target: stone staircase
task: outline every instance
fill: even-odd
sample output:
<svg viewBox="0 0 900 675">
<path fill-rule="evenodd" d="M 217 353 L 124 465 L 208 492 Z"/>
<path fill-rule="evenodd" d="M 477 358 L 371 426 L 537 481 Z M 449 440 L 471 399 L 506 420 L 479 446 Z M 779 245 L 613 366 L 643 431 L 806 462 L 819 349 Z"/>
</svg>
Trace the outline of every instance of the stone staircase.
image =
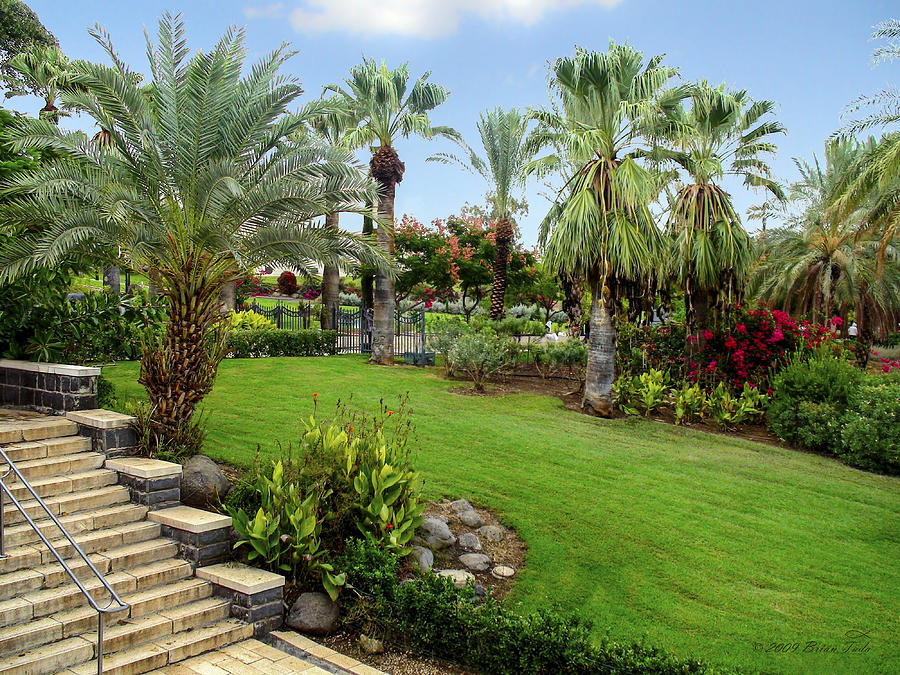
<svg viewBox="0 0 900 675">
<path fill-rule="evenodd" d="M 127 611 L 105 615 L 104 672 L 133 675 L 152 671 L 252 637 L 253 625 L 230 617 L 230 600 L 214 596 L 214 586 L 207 580 L 196 578 L 191 564 L 178 558 L 179 543 L 161 536 L 161 524 L 147 520 L 148 507 L 131 503 L 128 487 L 119 484 L 118 472 L 104 468 L 106 456 L 92 451 L 90 439 L 77 436 L 78 425 L 65 419 L 17 413 L 14 419 L 0 417 L 0 445 L 120 597 L 131 606 Z M 0 560 L 0 675 L 96 674 L 97 614 L 18 510 L 6 499 L 4 505 L 6 558 Z M 108 593 L 81 560 L 73 558 L 74 550 L 23 485 L 10 475 L 4 482 L 101 605 L 107 603 Z M 5 464 L 0 463 L 0 475 L 5 472 Z"/>
</svg>

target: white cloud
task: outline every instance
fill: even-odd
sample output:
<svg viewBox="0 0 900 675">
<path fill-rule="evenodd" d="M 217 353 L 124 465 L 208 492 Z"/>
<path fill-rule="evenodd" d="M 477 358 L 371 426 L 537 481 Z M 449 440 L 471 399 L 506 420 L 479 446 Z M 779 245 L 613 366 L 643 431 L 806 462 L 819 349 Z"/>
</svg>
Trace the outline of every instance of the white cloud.
<svg viewBox="0 0 900 675">
<path fill-rule="evenodd" d="M 619 4 L 620 0 L 376 0 L 304 0 L 290 15 L 291 23 L 297 31 L 308 33 L 327 31 L 341 31 L 353 34 L 387 34 L 411 37 L 430 38 L 451 34 L 456 31 L 462 18 L 469 15 L 486 20 L 514 23 L 529 26 L 537 23 L 551 12 L 583 5 L 595 5 L 611 8 Z"/>
<path fill-rule="evenodd" d="M 276 2 L 267 5 L 246 7 L 244 10 L 245 17 L 249 19 L 270 18 L 279 16 L 284 8 L 284 2 Z"/>
</svg>

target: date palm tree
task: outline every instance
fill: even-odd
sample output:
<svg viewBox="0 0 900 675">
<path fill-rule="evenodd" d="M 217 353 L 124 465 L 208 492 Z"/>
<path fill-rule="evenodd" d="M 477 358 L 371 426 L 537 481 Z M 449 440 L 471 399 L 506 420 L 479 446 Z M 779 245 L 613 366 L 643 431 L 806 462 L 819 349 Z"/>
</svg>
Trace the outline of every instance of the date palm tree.
<svg viewBox="0 0 900 675">
<path fill-rule="evenodd" d="M 432 125 L 428 114 L 447 100 L 450 92 L 441 85 L 429 82 L 430 72 L 426 72 L 409 87 L 410 74 L 407 63 L 391 71 L 384 63 L 364 58 L 363 63 L 352 68 L 343 85 L 331 84 L 325 88 L 343 97 L 359 124 L 346 137 L 351 148 L 371 147 L 370 173 L 379 187 L 377 239 L 385 254 L 393 253 L 394 205 L 396 186 L 402 180 L 405 169 L 394 146 L 397 140 L 415 135 L 429 139 L 439 135 L 458 140 L 459 133 L 449 127 Z M 394 354 L 395 295 L 393 276 L 383 271 L 375 271 L 374 319 L 371 362 L 393 366 Z"/>
<path fill-rule="evenodd" d="M 70 62 L 57 45 L 38 45 L 9 59 L 5 66 L 15 77 L 6 77 L 6 82 L 10 87 L 7 97 L 25 95 L 33 91 L 44 99 L 44 105 L 39 112 L 39 116 L 57 124 L 63 114 L 57 107 L 60 91 L 66 85 Z"/>
<path fill-rule="evenodd" d="M 606 416 L 612 413 L 612 391 L 615 378 L 615 307 L 618 288 L 623 281 L 636 279 L 656 264 L 661 238 L 648 206 L 658 193 L 658 182 L 652 171 L 640 163 L 635 154 L 646 150 L 645 135 L 651 119 L 675 105 L 684 95 L 679 89 L 665 89 L 677 70 L 662 64 L 662 55 L 645 61 L 642 53 L 629 46 L 611 43 L 606 53 L 577 49 L 574 57 L 559 58 L 551 68 L 551 90 L 558 100 L 553 109 L 530 113 L 539 124 L 530 141 L 536 147 L 565 148 L 534 161 L 528 169 L 545 173 L 550 168 L 564 169 L 574 162 L 577 168 L 541 226 L 540 242 L 545 252 L 545 261 L 550 267 L 584 278 L 592 293 L 588 360 L 582 406 L 587 411 Z"/>
<path fill-rule="evenodd" d="M 230 29 L 209 52 L 189 53 L 182 18 L 165 14 L 160 18 L 157 45 L 147 42 L 152 84 L 141 90 L 127 65 L 117 55 L 108 37 L 98 27 L 91 32 L 113 61 L 110 66 L 81 62 L 73 65 L 73 87 L 61 92 L 62 101 L 88 113 L 109 135 L 110 147 L 101 147 L 80 133 L 65 133 L 42 119 L 24 123 L 7 139 L 13 148 L 53 149 L 59 160 L 9 180 L 2 188 L 1 222 L 6 230 L 21 234 L 0 252 L 0 279 L 7 280 L 33 269 L 79 258 L 99 264 L 119 264 L 143 272 L 167 302 L 168 320 L 161 335 L 144 348 L 139 377 L 152 403 L 152 431 L 161 448 L 177 442 L 190 432 L 195 407 L 211 389 L 224 349 L 224 330 L 219 318 L 219 293 L 246 271 L 269 261 L 311 272 L 321 263 L 336 265 L 362 260 L 388 270 L 391 265 L 372 242 L 311 224 L 314 218 L 337 211 L 356 210 L 376 193 L 373 183 L 350 164 L 351 154 L 291 141 L 307 120 L 284 113 L 302 92 L 297 80 L 277 73 L 291 54 L 283 44 L 242 75 L 245 51 L 243 32 Z"/>
<path fill-rule="evenodd" d="M 496 223 L 496 259 L 494 265 L 490 309 L 490 317 L 495 320 L 504 317 L 504 300 L 507 283 L 507 266 L 511 245 L 516 237 L 512 211 L 516 205 L 515 192 L 524 182 L 525 169 L 532 157 L 526 141 L 528 118 L 515 108 L 505 111 L 499 107 L 482 112 L 477 127 L 484 152 L 483 157 L 467 144 L 462 144 L 466 154 L 464 159 L 449 153 L 437 153 L 427 160 L 456 164 L 481 176 L 489 185 L 488 198 L 491 209 L 491 217 Z"/>
<path fill-rule="evenodd" d="M 752 101 L 745 91 L 732 91 L 703 82 L 691 87 L 690 97 L 670 115 L 663 117 L 659 129 L 662 142 L 649 154 L 654 160 L 666 165 L 674 165 L 687 176 L 671 202 L 667 226 L 676 276 L 684 286 L 686 305 L 686 328 L 689 339 L 697 342 L 701 329 L 708 327 L 710 309 L 739 299 L 747 272 L 753 260 L 751 240 L 733 206 L 731 196 L 720 184 L 727 175 L 741 177 L 746 186 L 764 189 L 777 199 L 784 199 L 783 190 L 773 178 L 764 158 L 775 153 L 776 147 L 771 141 L 771 136 L 784 132 L 784 126 L 769 118 L 776 105 L 771 101 Z"/>
</svg>

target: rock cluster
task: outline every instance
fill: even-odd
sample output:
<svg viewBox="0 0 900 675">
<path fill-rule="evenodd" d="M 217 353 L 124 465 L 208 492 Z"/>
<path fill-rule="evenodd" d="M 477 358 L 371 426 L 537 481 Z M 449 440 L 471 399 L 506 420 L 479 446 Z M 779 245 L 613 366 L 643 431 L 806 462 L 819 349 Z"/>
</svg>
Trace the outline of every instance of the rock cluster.
<svg viewBox="0 0 900 675">
<path fill-rule="evenodd" d="M 498 525 L 485 525 L 483 516 L 465 499 L 458 499 L 449 504 L 453 517 L 442 514 L 428 514 L 423 523 L 417 531 L 411 557 L 414 565 L 424 571 L 434 568 L 436 554 L 444 560 L 449 552 L 451 556 L 451 567 L 446 569 L 433 569 L 435 574 L 449 578 L 460 588 L 471 582 L 478 587 L 475 574 L 489 573 L 498 579 L 506 579 L 515 575 L 515 569 L 505 565 L 495 565 L 490 556 L 483 551 L 483 541 L 495 544 L 502 542 L 507 534 L 506 529 Z M 459 568 L 454 567 L 453 562 L 459 563 Z M 453 535 L 452 524 L 457 533 Z"/>
</svg>

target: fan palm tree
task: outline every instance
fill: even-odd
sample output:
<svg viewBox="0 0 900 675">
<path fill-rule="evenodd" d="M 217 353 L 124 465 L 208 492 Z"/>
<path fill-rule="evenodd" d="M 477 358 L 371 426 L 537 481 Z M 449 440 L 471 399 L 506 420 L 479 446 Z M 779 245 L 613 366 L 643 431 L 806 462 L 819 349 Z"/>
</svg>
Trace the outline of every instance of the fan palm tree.
<svg viewBox="0 0 900 675">
<path fill-rule="evenodd" d="M 393 253 L 394 200 L 397 183 L 402 182 L 405 166 L 400 160 L 394 145 L 398 139 L 415 135 L 427 138 L 443 136 L 459 140 L 459 133 L 449 127 L 432 126 L 428 114 L 446 100 L 450 93 L 443 86 L 429 82 L 430 72 L 426 72 L 409 87 L 410 74 L 406 63 L 391 71 L 384 63 L 364 58 L 363 63 L 353 68 L 343 85 L 331 84 L 325 88 L 341 96 L 360 124 L 347 135 L 348 145 L 353 148 L 369 147 L 373 151 L 369 166 L 371 175 L 379 186 L 377 240 L 385 253 Z M 395 307 L 394 281 L 391 275 L 383 271 L 376 271 L 371 362 L 393 366 Z"/>
<path fill-rule="evenodd" d="M 454 163 L 480 175 L 489 185 L 488 199 L 491 209 L 491 217 L 496 221 L 496 256 L 490 306 L 490 317 L 495 320 L 503 317 L 507 279 L 507 267 L 511 244 L 515 238 L 513 211 L 516 204 L 514 191 L 524 183 L 526 167 L 532 156 L 526 143 L 528 119 L 515 108 L 505 111 L 500 107 L 482 112 L 477 126 L 484 153 L 483 157 L 467 144 L 462 144 L 466 152 L 465 158 L 446 153 L 438 153 L 427 160 L 447 163 Z"/>
<path fill-rule="evenodd" d="M 664 89 L 677 70 L 662 64 L 661 55 L 645 61 L 642 53 L 627 45 L 611 44 L 605 54 L 578 49 L 573 57 L 559 58 L 551 68 L 551 89 L 558 99 L 554 109 L 535 111 L 529 115 L 539 123 L 529 142 L 535 147 L 565 148 L 534 161 L 528 169 L 543 172 L 556 168 L 563 170 L 573 162 L 578 167 L 542 224 L 540 237 L 548 266 L 584 278 L 592 292 L 588 360 L 582 408 L 607 417 L 612 412 L 612 389 L 615 377 L 615 305 L 617 290 L 622 281 L 636 278 L 654 266 L 661 238 L 648 207 L 658 192 L 658 183 L 653 173 L 636 160 L 636 152 L 646 149 L 644 140 L 649 121 L 665 109 L 670 109 L 684 94 L 679 90 Z"/>
<path fill-rule="evenodd" d="M 702 82 L 692 87 L 689 99 L 671 114 L 660 119 L 659 134 L 663 142 L 649 154 L 653 159 L 664 164 L 675 164 L 687 177 L 672 198 L 667 227 L 671 242 L 675 273 L 685 290 L 687 335 L 692 342 L 698 341 L 700 330 L 707 326 L 710 307 L 739 299 L 747 272 L 752 262 L 751 240 L 741 224 L 729 194 L 719 183 L 727 176 L 741 176 L 746 186 L 765 189 L 777 199 L 784 199 L 783 189 L 773 179 L 764 158 L 777 150 L 770 137 L 785 131 L 781 124 L 768 118 L 776 105 L 771 101 L 752 101 L 745 91 L 731 91 Z"/>
<path fill-rule="evenodd" d="M 113 61 L 111 66 L 79 62 L 73 69 L 73 88 L 61 91 L 62 101 L 87 112 L 110 136 L 109 148 L 100 147 L 79 133 L 67 134 L 41 119 L 24 124 L 7 139 L 13 148 L 52 149 L 60 159 L 4 184 L 0 223 L 21 235 L 0 252 L 0 281 L 75 257 L 99 264 L 120 264 L 143 272 L 168 303 L 168 320 L 161 336 L 143 349 L 139 381 L 146 387 L 153 412 L 152 427 L 160 445 L 178 441 L 191 427 L 195 407 L 210 390 L 224 350 L 224 329 L 220 329 L 218 299 L 223 288 L 251 268 L 269 262 L 312 271 L 321 263 L 336 265 L 362 260 L 388 270 L 391 265 L 372 242 L 309 224 L 318 216 L 344 210 L 361 211 L 366 199 L 374 197 L 376 187 L 353 166 L 351 154 L 289 141 L 307 120 L 283 114 L 302 91 L 295 79 L 277 74 L 291 54 L 283 44 L 241 77 L 244 58 L 243 32 L 230 29 L 209 52 L 189 53 L 182 19 L 165 14 L 159 21 L 158 46 L 147 41 L 153 83 L 142 91 L 100 28 L 90 31 Z"/>
</svg>

